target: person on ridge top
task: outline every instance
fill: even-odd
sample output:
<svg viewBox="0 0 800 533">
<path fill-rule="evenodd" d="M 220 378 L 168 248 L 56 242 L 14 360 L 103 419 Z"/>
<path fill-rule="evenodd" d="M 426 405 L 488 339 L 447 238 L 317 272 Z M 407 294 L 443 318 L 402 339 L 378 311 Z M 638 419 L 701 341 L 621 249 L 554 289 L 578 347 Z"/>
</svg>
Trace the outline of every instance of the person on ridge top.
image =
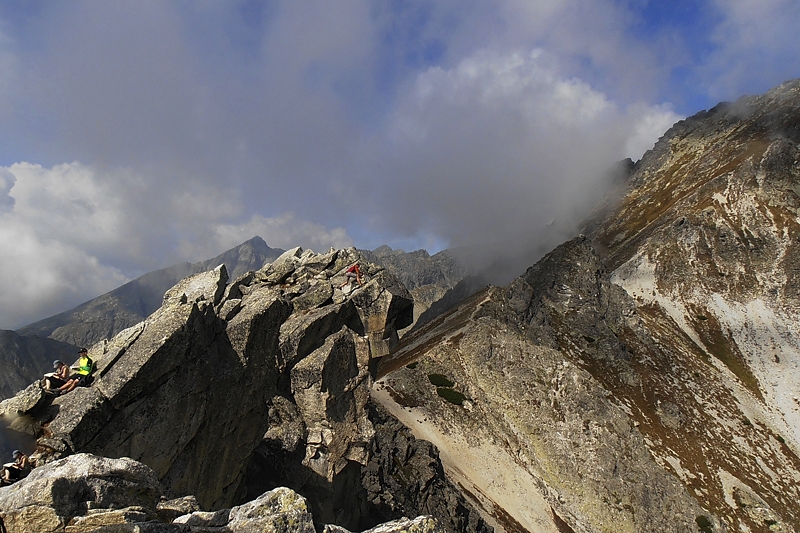
<svg viewBox="0 0 800 533">
<path fill-rule="evenodd" d="M 342 288 L 346 285 L 351 283 L 355 279 L 358 283 L 359 286 L 362 286 L 362 277 L 359 265 L 359 263 L 356 263 L 349 267 L 345 273 L 346 279 L 344 283 L 339 287 Z"/>
<path fill-rule="evenodd" d="M 53 365 L 55 372 L 45 375 L 45 391 L 52 392 L 58 390 L 64 385 L 66 384 L 69 379 L 69 367 L 60 360 L 54 360 Z"/>
</svg>

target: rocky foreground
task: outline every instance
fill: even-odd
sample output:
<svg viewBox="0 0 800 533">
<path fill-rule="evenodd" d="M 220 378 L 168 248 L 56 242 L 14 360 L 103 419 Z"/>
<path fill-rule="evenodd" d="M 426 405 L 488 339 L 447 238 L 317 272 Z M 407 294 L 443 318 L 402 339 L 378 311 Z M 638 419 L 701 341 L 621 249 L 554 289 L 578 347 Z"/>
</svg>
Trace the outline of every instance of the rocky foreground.
<svg viewBox="0 0 800 533">
<path fill-rule="evenodd" d="M 365 262 L 356 250 L 332 250 L 325 255 L 294 248 L 258 271 L 246 273 L 228 284 L 225 266 L 185 279 L 165 293 L 162 307 L 143 322 L 89 349 L 97 368 L 93 385 L 53 399 L 34 385 L 0 405 L 0 412 L 15 430 L 37 437 L 39 446 L 31 456 L 37 467 L 24 481 L 0 490 L 0 511 L 9 532 L 105 531 L 93 517 L 100 514 L 130 525 L 112 531 L 229 531 L 262 531 L 224 522 L 221 518 L 262 511 L 234 511 L 236 504 L 268 498 L 303 501 L 289 489 L 270 493 L 280 485 L 301 492 L 318 528 L 328 524 L 359 531 L 402 516 L 432 515 L 446 531 L 488 531 L 485 524 L 444 476 L 435 448 L 415 440 L 405 428 L 368 400 L 375 360 L 398 344 L 398 330 L 411 324 L 414 304 L 406 288 L 382 267 Z M 72 470 L 77 456 L 84 465 L 106 464 L 102 458 L 130 458 L 114 475 L 97 474 L 112 494 L 126 491 L 148 501 L 120 503 L 80 484 L 42 504 L 46 487 L 68 487 L 61 473 Z M 202 512 L 177 521 L 140 525 L 153 519 L 159 496 L 171 499 L 192 495 Z M 368 279 L 362 287 L 341 287 L 346 267 L 359 260 Z M 307 510 L 297 512 L 298 530 L 312 525 Z M 433 522 L 423 519 L 407 527 L 431 531 Z M 39 510 L 43 513 L 32 528 L 26 525 Z M 120 510 L 142 507 L 141 513 Z"/>
<path fill-rule="evenodd" d="M 127 458 L 109 459 L 87 454 L 76 454 L 35 469 L 27 478 L 3 491 L 3 524 L 9 532 L 41 533 L 55 531 L 71 533 L 201 533 L 252 533 L 268 531 L 276 533 L 315 533 L 315 526 L 306 500 L 291 489 L 276 488 L 245 504 L 212 512 L 203 512 L 193 495 L 171 500 L 165 498 L 155 472 L 143 464 Z M 415 532 L 430 533 L 443 531 L 431 517 L 420 517 L 413 519 L 398 519 L 370 529 L 370 533 Z M 322 530 L 327 533 L 347 533 L 346 529 L 333 525 L 325 525 Z"/>
</svg>

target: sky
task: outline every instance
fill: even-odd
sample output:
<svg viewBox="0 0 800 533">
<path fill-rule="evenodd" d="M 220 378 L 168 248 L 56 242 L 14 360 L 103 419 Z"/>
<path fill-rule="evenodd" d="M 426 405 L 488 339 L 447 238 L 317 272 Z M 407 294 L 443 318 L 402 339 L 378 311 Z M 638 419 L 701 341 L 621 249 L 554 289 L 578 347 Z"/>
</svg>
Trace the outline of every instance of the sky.
<svg viewBox="0 0 800 533">
<path fill-rule="evenodd" d="M 384 244 L 406 251 L 495 244 L 508 251 L 547 250 L 572 235 L 607 186 L 608 168 L 627 156 L 637 161 L 674 122 L 723 101 L 765 91 L 800 74 L 800 3 L 795 0 L 268 0 L 145 0 L 134 2 L 21 0 L 0 3 L 0 292 L 0 329 L 14 329 L 82 303 L 146 272 L 179 262 L 206 260 L 258 234 L 276 249 L 300 246 L 318 251 L 349 246 L 372 249 Z"/>
</svg>

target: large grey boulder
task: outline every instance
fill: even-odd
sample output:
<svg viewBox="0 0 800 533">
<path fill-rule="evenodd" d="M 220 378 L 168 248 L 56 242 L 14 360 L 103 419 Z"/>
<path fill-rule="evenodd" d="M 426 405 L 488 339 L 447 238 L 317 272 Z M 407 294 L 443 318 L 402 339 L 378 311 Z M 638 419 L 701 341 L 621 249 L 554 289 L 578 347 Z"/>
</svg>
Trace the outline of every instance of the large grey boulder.
<svg viewBox="0 0 800 533">
<path fill-rule="evenodd" d="M 101 525 L 134 521 L 143 522 L 154 519 L 157 503 L 163 491 L 154 471 L 147 466 L 127 458 L 111 459 L 85 454 L 77 454 L 35 469 L 24 479 L 8 487 L 0 488 L 0 514 L 9 533 L 60 533 L 82 519 L 92 525 L 90 529 L 74 527 L 66 531 L 93 531 Z M 101 516 L 100 511 L 114 510 L 110 515 Z"/>
<path fill-rule="evenodd" d="M 324 345 L 299 362 L 291 371 L 292 393 L 307 430 L 306 453 L 303 463 L 320 476 L 332 482 L 335 476 L 345 468 L 350 460 L 366 465 L 368 448 L 375 432 L 367 416 L 366 409 L 372 382 L 368 367 L 370 355 L 368 342 L 345 327 L 340 332 L 329 337 Z"/>
<path fill-rule="evenodd" d="M 0 417 L 10 417 L 26 413 L 33 410 L 45 400 L 45 393 L 38 381 L 36 381 L 10 398 L 0 402 Z"/>
<path fill-rule="evenodd" d="M 235 533 L 260 533 L 266 531 L 278 533 L 315 533 L 312 517 L 304 498 L 288 488 L 281 487 L 265 493 L 254 500 L 240 506 L 213 512 L 197 512 L 176 518 L 174 522 L 191 526 L 199 531 L 215 531 Z"/>
</svg>

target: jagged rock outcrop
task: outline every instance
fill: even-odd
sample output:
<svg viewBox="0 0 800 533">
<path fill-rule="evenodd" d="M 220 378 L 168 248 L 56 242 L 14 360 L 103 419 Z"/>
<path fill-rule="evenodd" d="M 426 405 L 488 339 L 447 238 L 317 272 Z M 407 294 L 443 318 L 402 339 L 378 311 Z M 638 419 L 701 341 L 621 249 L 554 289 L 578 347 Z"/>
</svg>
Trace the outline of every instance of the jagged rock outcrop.
<svg viewBox="0 0 800 533">
<path fill-rule="evenodd" d="M 382 266 L 395 275 L 402 284 L 409 290 L 415 300 L 414 315 L 414 322 L 436 302 L 440 300 L 463 279 L 469 274 L 468 268 L 452 254 L 446 250 L 437 253 L 432 256 L 425 250 L 419 250 L 412 252 L 405 252 L 401 250 L 394 250 L 388 246 L 384 245 L 372 251 L 359 250 L 367 260 Z"/>
<path fill-rule="evenodd" d="M 230 283 L 224 266 L 182 280 L 164 294 L 162 306 L 143 322 L 89 349 L 96 363 L 95 383 L 54 399 L 33 387 L 29 401 L 16 400 L 13 409 L 41 431 L 38 450 L 30 456 L 40 466 L 75 452 L 87 452 L 107 457 L 129 457 L 152 467 L 168 498 L 193 494 L 202 508 L 213 512 L 257 496 L 279 485 L 274 477 L 266 480 L 252 467 L 265 443 L 278 443 L 283 457 L 294 452 L 296 461 L 285 466 L 298 476 L 293 480 L 310 498 L 317 522 L 361 529 L 414 512 L 413 505 L 374 515 L 366 504 L 340 510 L 328 496 L 345 486 L 351 489 L 344 499 L 364 500 L 360 471 L 370 462 L 375 432 L 368 407 L 373 359 L 390 351 L 398 342 L 397 330 L 411 324 L 413 301 L 404 287 L 387 270 L 367 262 L 353 249 L 317 254 L 297 248 L 287 252 L 258 271 L 246 273 Z M 362 287 L 342 286 L 345 268 L 359 260 L 367 279 Z M 468 507 L 452 508 L 452 512 L 469 513 Z"/>
<path fill-rule="evenodd" d="M 270 248 L 260 237 L 255 237 L 211 259 L 194 263 L 181 263 L 145 274 L 103 295 L 84 303 L 73 309 L 36 322 L 18 330 L 19 335 L 46 337 L 79 346 L 88 346 L 105 339 L 109 339 L 124 329 L 136 325 L 158 309 L 161 305 L 164 293 L 183 278 L 215 268 L 224 263 L 230 275 L 235 278 L 248 271 L 260 269 L 266 262 L 273 260 L 282 254 L 283 250 Z"/>
</svg>

